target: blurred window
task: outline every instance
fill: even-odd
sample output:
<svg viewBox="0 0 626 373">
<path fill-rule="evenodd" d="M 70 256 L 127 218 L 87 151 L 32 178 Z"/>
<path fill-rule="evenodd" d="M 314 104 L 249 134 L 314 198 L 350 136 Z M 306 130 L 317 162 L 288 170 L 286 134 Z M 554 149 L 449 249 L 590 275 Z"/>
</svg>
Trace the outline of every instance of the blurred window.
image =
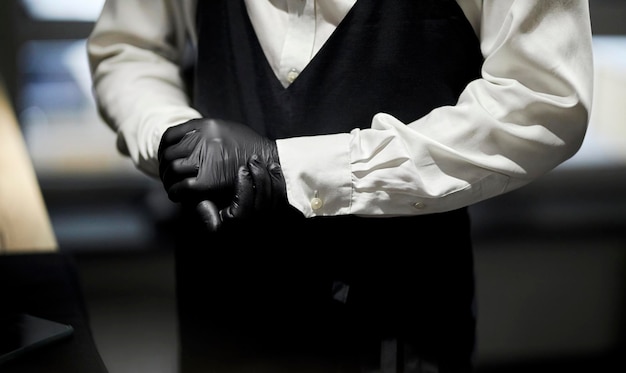
<svg viewBox="0 0 626 373">
<path fill-rule="evenodd" d="M 105 0 L 21 0 L 21 2 L 31 18 L 39 20 L 58 21 L 96 21 Z"/>
<path fill-rule="evenodd" d="M 587 167 L 625 166 L 626 160 L 626 36 L 618 35 L 595 35 L 593 40 L 595 76 L 594 85 L 594 97 L 589 128 L 583 145 L 578 153 L 570 160 L 561 167 L 573 166 L 578 167 Z"/>
<path fill-rule="evenodd" d="M 133 168 L 130 160 L 117 153 L 115 146 L 115 134 L 104 124 L 99 116 L 93 99 L 86 50 L 86 39 L 103 5 L 105 0 L 20 0 L 22 18 L 26 17 L 21 27 L 23 33 L 17 49 L 17 72 L 19 84 L 16 100 L 16 110 L 33 163 L 40 179 L 56 179 L 68 176 L 95 176 L 120 172 L 138 177 L 143 176 Z"/>
</svg>

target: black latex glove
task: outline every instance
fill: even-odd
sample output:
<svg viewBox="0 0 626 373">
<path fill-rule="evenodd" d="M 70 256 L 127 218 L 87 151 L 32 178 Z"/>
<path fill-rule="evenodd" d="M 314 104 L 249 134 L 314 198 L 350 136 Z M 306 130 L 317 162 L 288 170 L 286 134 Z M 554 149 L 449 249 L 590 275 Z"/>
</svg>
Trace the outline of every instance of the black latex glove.
<svg viewBox="0 0 626 373">
<path fill-rule="evenodd" d="M 286 185 L 279 163 L 272 163 L 268 165 L 261 160 L 257 155 L 253 155 L 247 163 L 239 168 L 235 186 L 235 194 L 230 204 L 220 211 L 213 202 L 206 200 L 197 204 L 196 210 L 208 230 L 215 232 L 228 225 L 236 224 L 241 221 L 262 218 L 285 217 L 293 214 L 287 200 Z"/>
<path fill-rule="evenodd" d="M 185 202 L 194 203 L 207 200 L 213 202 L 219 209 L 227 206 L 233 199 L 235 182 L 239 168 L 246 165 L 247 160 L 255 153 L 264 164 L 278 163 L 278 154 L 275 141 L 269 139 L 260 135 L 250 128 L 239 123 L 216 119 L 195 119 L 167 129 L 161 140 L 158 153 L 160 177 L 170 199 L 175 202 Z"/>
</svg>

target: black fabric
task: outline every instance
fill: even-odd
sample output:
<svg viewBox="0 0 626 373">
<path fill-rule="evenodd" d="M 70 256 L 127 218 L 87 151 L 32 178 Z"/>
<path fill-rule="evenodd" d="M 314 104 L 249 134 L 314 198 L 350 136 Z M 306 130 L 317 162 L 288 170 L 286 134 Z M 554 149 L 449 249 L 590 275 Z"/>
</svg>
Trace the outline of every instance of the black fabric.
<svg viewBox="0 0 626 373">
<path fill-rule="evenodd" d="M 241 0 L 199 2 L 198 23 L 199 43 L 194 95 L 195 106 L 205 116 L 242 122 L 271 138 L 346 132 L 356 127 L 365 128 L 370 127 L 372 115 L 379 112 L 389 113 L 404 121 L 416 120 L 436 107 L 455 104 L 460 93 L 467 83 L 479 77 L 482 57 L 474 31 L 455 1 L 398 1 L 388 2 L 359 0 L 328 41 L 294 83 L 285 89 L 276 78 L 264 55 Z"/>
<path fill-rule="evenodd" d="M 177 254 L 177 277 L 183 364 L 184 373 L 201 371 L 211 365 L 217 371 L 242 370 L 247 362 L 261 372 L 261 360 L 274 359 L 268 371 L 304 371 L 295 361 L 306 361 L 312 371 L 360 372 L 364 369 L 380 372 L 387 358 L 382 355 L 384 341 L 394 341 L 407 356 L 397 371 L 409 370 L 410 362 L 418 358 L 438 365 L 441 372 L 468 372 L 474 344 L 475 319 L 472 310 L 474 295 L 473 265 L 469 218 L 466 208 L 447 213 L 397 218 L 364 218 L 353 216 L 269 219 L 235 227 L 218 234 L 203 235 L 193 212 L 182 214 Z M 407 122 L 417 119 L 436 107 L 455 104 L 465 84 L 478 77 L 482 60 L 477 38 L 455 1 L 379 1 L 359 0 L 315 58 L 288 88 L 283 88 L 264 57 L 242 1 L 198 1 L 198 60 L 195 67 L 194 104 L 205 116 L 242 122 L 271 138 L 346 132 L 356 127 L 367 128 L 376 112 L 387 112 Z"/>
<path fill-rule="evenodd" d="M 23 313 L 71 325 L 75 331 L 70 337 L 39 348 L 0 365 L 0 371 L 4 373 L 85 373 L 106 373 L 107 371 L 93 339 L 80 283 L 74 260 L 70 255 L 59 253 L 43 253 L 39 254 L 13 254 L 0 256 L 0 283 L 3 287 L 0 315 Z"/>
<path fill-rule="evenodd" d="M 380 342 L 386 339 L 400 339 L 419 352 L 419 356 L 429 361 L 450 362 L 455 365 L 469 363 L 474 337 L 474 321 L 471 309 L 473 290 L 472 258 L 468 228 L 468 217 L 464 209 L 452 213 L 413 219 L 397 218 L 384 221 L 354 217 L 341 217 L 341 224 L 332 224 L 326 219 L 309 219 L 304 223 L 262 224 L 205 236 L 196 233 L 203 229 L 191 213 L 180 221 L 183 234 L 176 247 L 177 283 L 182 351 L 199 368 L 209 364 L 241 363 L 244 355 L 252 361 L 269 356 L 283 356 L 287 362 L 293 359 L 321 362 L 325 359 L 337 364 L 342 355 L 354 366 L 341 372 L 359 372 L 363 365 L 378 366 Z M 348 295 L 345 303 L 333 295 L 338 283 L 348 285 Z"/>
</svg>

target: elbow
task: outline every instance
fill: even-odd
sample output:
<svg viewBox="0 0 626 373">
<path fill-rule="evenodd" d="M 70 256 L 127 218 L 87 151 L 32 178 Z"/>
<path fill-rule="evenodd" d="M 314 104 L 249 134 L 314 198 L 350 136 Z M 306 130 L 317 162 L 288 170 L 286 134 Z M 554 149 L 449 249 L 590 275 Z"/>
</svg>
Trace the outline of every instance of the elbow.
<svg viewBox="0 0 626 373">
<path fill-rule="evenodd" d="M 563 162 L 576 154 L 582 146 L 589 126 L 591 113 L 591 106 L 578 99 L 577 104 L 565 110 L 562 115 L 563 121 L 557 128 L 559 131 L 559 137 L 563 139 L 564 147 Z"/>
</svg>

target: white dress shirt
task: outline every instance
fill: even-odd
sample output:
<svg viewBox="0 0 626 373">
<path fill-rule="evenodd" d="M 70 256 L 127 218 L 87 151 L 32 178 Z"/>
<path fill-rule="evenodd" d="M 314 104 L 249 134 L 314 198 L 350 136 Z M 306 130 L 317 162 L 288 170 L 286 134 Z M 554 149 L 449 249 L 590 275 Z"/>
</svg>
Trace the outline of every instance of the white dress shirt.
<svg viewBox="0 0 626 373">
<path fill-rule="evenodd" d="M 521 187 L 549 171 L 576 153 L 585 135 L 592 101 L 593 67 L 590 18 L 588 0 L 457 0 L 480 40 L 481 50 L 485 59 L 481 78 L 470 83 L 462 93 L 456 105 L 441 107 L 411 122 L 402 122 L 387 113 L 376 114 L 365 129 L 355 129 L 349 133 L 278 139 L 277 144 L 290 203 L 309 217 L 328 215 L 396 216 L 434 213 L 457 209 Z M 150 175 L 158 175 L 157 151 L 162 133 L 169 127 L 201 116 L 189 104 L 178 70 L 188 44 L 195 46 L 194 0 L 107 0 L 88 42 L 88 52 L 94 80 L 94 93 L 104 119 L 118 133 L 118 149 L 132 158 L 138 168 Z M 357 0 L 245 0 L 247 9 L 263 50 L 278 79 L 286 87 L 297 78 Z"/>
</svg>

